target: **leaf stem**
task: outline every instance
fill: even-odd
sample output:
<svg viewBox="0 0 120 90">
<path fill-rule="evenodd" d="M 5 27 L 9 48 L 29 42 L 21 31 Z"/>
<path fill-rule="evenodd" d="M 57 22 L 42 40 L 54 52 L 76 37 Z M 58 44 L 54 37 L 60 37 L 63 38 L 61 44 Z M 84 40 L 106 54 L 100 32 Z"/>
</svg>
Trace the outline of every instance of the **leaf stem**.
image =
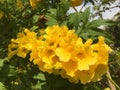
<svg viewBox="0 0 120 90">
<path fill-rule="evenodd" d="M 111 88 L 111 90 L 116 90 L 115 86 L 120 90 L 120 86 L 118 86 L 112 78 L 108 69 L 107 74 L 108 75 L 106 75 L 108 79 L 109 84 Z"/>
</svg>

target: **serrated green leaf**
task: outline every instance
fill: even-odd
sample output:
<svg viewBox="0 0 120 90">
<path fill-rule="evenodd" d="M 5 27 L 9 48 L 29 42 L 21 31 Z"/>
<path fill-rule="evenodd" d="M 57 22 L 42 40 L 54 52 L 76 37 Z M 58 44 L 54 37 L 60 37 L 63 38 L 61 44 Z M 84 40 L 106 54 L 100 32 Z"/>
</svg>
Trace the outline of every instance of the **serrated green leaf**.
<svg viewBox="0 0 120 90">
<path fill-rule="evenodd" d="M 82 18 L 81 18 L 84 24 L 87 24 L 88 21 L 90 16 L 90 7 L 86 8 L 86 9 L 82 14 Z"/>
<path fill-rule="evenodd" d="M 65 15 L 69 9 L 70 5 L 70 2 L 66 1 L 62 1 L 64 2 L 59 3 L 57 9 L 57 13 L 56 11 L 57 15 L 58 18 Z"/>
<path fill-rule="evenodd" d="M 70 25 L 72 25 L 76 27 L 78 27 L 81 19 L 81 13 L 76 12 L 71 14 L 68 16 L 69 21 L 68 21 Z"/>
<path fill-rule="evenodd" d="M 106 41 L 110 43 L 112 43 L 113 42 L 110 35 L 104 31 L 100 29 L 91 29 L 93 30 L 89 29 L 88 32 L 90 37 L 94 39 L 96 37 L 100 36 L 104 36 Z"/>
<path fill-rule="evenodd" d="M 91 36 L 98 36 L 103 35 L 101 36 L 105 35 L 104 31 L 100 30 L 93 30 L 89 29 L 88 32 Z"/>
<path fill-rule="evenodd" d="M 106 41 L 106 42 L 111 43 L 113 43 L 113 41 L 110 35 L 104 31 L 100 29 L 91 29 L 87 30 L 87 32 L 84 32 L 80 34 L 79 35 L 79 36 L 86 40 L 90 38 L 94 39 L 93 40 L 98 38 L 98 36 L 104 36 Z"/>
<path fill-rule="evenodd" d="M 56 9 L 51 8 L 48 10 L 50 13 L 51 14 L 54 16 L 56 16 Z"/>
<path fill-rule="evenodd" d="M 102 25 L 113 25 L 113 23 L 112 22 L 108 22 L 107 20 L 102 19 L 99 19 L 92 21 L 87 24 L 87 28 L 96 28 Z"/>
</svg>

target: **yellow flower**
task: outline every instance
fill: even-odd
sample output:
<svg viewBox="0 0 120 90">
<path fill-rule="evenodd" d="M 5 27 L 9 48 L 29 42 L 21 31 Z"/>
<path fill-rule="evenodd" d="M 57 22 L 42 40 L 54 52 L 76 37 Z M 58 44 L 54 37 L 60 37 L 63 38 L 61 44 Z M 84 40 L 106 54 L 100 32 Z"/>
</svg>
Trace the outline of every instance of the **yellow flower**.
<svg viewBox="0 0 120 90">
<path fill-rule="evenodd" d="M 104 42 L 104 37 L 100 36 L 98 38 L 98 42 L 94 44 L 92 44 L 92 39 L 88 39 L 85 43 L 83 43 L 82 38 L 78 37 L 74 32 L 74 30 L 69 30 L 66 26 L 62 26 L 60 27 L 56 25 L 50 27 L 48 27 L 44 30 L 45 32 L 39 36 L 37 38 L 36 33 L 30 31 L 26 29 L 25 30 L 23 33 L 19 33 L 17 36 L 17 39 L 12 39 L 11 43 L 8 47 L 8 52 L 9 50 L 8 57 L 10 58 L 14 55 L 16 54 L 21 57 L 25 58 L 28 53 L 30 52 L 30 61 L 33 61 L 34 64 L 38 65 L 39 69 L 44 72 L 53 73 L 56 75 L 60 75 L 64 78 L 66 78 L 71 82 L 78 83 L 79 81 L 84 84 L 88 83 L 89 82 L 96 81 L 100 80 L 103 74 L 106 73 L 106 72 L 108 68 L 108 63 L 109 51 L 111 51 L 110 47 Z"/>
<path fill-rule="evenodd" d="M 22 1 L 21 0 L 17 0 L 17 7 L 18 9 L 22 9 L 23 7 Z"/>
<path fill-rule="evenodd" d="M 92 47 L 94 52 L 97 52 L 98 56 L 99 63 L 103 64 L 107 64 L 108 62 L 109 51 L 110 53 L 112 50 L 109 46 L 105 44 L 104 40 L 105 39 L 101 36 L 98 37 L 99 40 L 97 44 L 93 44 Z"/>
<path fill-rule="evenodd" d="M 57 48 L 55 51 L 57 56 L 59 57 L 61 61 L 68 62 L 70 60 L 71 54 L 71 53 L 61 48 Z"/>
<path fill-rule="evenodd" d="M 21 57 L 25 58 L 26 56 L 33 47 L 32 46 L 34 42 L 36 39 L 35 40 L 36 36 L 36 33 L 32 32 L 28 31 L 30 30 L 24 29 L 26 30 L 22 33 L 18 33 L 17 35 L 17 39 L 13 39 L 11 40 L 11 44 L 8 45 L 8 58 L 10 58 L 14 55 L 16 54 Z"/>
<path fill-rule="evenodd" d="M 29 0 L 30 4 L 34 9 L 41 0 Z"/>
<path fill-rule="evenodd" d="M 78 6 L 82 4 L 83 0 L 70 0 L 70 1 L 73 7 L 74 6 Z"/>
<path fill-rule="evenodd" d="M 94 82 L 98 80 L 100 80 L 102 75 L 105 74 L 108 69 L 108 65 L 100 64 L 98 64 L 94 72 L 94 76 L 91 81 L 95 81 Z"/>
</svg>

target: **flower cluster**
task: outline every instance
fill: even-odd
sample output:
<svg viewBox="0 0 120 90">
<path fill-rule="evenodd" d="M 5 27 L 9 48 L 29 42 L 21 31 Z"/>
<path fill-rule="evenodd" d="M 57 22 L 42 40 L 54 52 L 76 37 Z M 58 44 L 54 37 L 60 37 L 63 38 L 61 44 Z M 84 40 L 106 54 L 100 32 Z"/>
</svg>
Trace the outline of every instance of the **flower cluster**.
<svg viewBox="0 0 120 90">
<path fill-rule="evenodd" d="M 71 82 L 78 83 L 79 81 L 84 84 L 88 82 L 95 81 L 99 80 L 103 74 L 107 71 L 108 67 L 108 61 L 109 51 L 111 50 L 109 46 L 105 44 L 104 40 L 105 39 L 101 36 L 98 37 L 98 42 L 94 44 L 93 43 L 92 39 L 88 39 L 87 41 L 83 43 L 82 38 L 78 37 L 74 32 L 74 30 L 69 30 L 66 26 L 62 26 L 60 27 L 56 25 L 55 26 L 49 27 L 47 27 L 41 35 L 42 36 L 36 36 L 36 33 L 34 32 L 28 31 L 30 30 L 25 29 L 25 31 L 21 33 L 18 33 L 17 39 L 12 39 L 11 42 L 8 47 L 8 57 L 10 58 L 15 54 L 21 57 L 25 58 L 28 53 L 30 52 L 30 61 L 33 61 L 33 63 L 38 65 L 39 69 L 44 72 L 52 73 L 56 75 L 60 75 L 64 78 L 66 78 Z"/>
</svg>

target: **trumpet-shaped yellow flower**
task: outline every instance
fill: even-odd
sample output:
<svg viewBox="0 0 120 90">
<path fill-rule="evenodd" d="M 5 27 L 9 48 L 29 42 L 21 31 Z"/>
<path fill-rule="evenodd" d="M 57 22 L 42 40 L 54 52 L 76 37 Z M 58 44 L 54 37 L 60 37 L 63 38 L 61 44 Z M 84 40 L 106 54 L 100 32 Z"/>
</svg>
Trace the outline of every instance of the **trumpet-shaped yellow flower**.
<svg viewBox="0 0 120 90">
<path fill-rule="evenodd" d="M 98 38 L 98 42 L 93 44 L 91 43 L 93 43 L 92 39 L 88 39 L 85 43 L 83 43 L 82 38 L 78 37 L 74 32 L 74 30 L 69 30 L 66 26 L 62 26 L 60 27 L 56 25 L 55 26 L 49 27 L 48 27 L 44 30 L 44 34 L 38 37 L 35 35 L 37 34 L 26 29 L 25 30 L 23 33 L 19 33 L 17 37 L 17 39 L 12 39 L 11 43 L 8 47 L 8 52 L 9 50 L 8 57 L 10 58 L 15 54 L 21 57 L 25 58 L 28 53 L 30 52 L 30 61 L 33 61 L 33 63 L 38 65 L 39 69 L 44 72 L 53 73 L 56 75 L 61 75 L 63 78 L 67 78 L 70 82 L 78 83 L 79 81 L 84 84 L 89 82 L 94 81 L 100 80 L 102 75 L 107 71 L 108 67 L 108 63 L 109 51 L 111 51 L 110 47 L 104 42 L 104 37 L 100 36 Z"/>
<path fill-rule="evenodd" d="M 14 55 L 16 54 L 21 57 L 25 58 L 26 56 L 33 47 L 32 47 L 34 43 L 33 41 L 37 40 L 34 38 L 36 38 L 36 34 L 33 32 L 28 31 L 30 30 L 24 29 L 26 30 L 22 33 L 18 33 L 17 38 L 18 39 L 13 39 L 11 40 L 11 44 L 8 45 L 8 50 L 9 54 L 8 52 L 8 58 L 10 58 Z"/>
</svg>

